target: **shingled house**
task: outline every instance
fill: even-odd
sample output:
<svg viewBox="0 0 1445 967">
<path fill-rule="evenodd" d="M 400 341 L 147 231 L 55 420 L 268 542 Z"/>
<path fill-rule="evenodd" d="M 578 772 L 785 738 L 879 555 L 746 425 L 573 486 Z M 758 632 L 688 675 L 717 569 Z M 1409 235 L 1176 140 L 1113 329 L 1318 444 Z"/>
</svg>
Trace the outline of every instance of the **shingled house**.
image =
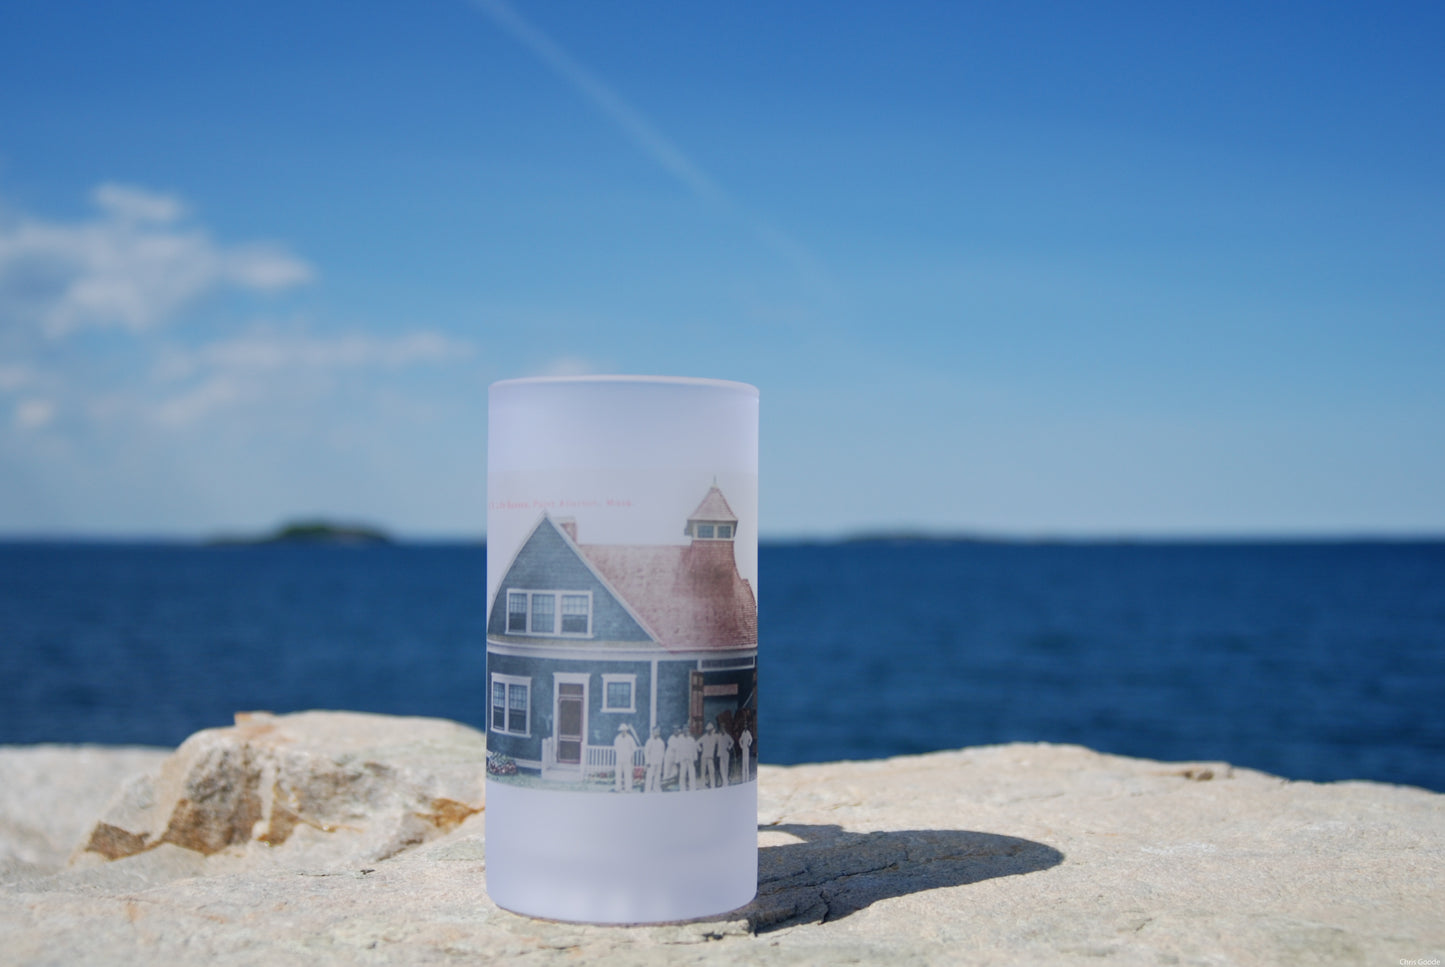
<svg viewBox="0 0 1445 967">
<path fill-rule="evenodd" d="M 614 768 L 612 745 L 620 724 L 627 723 L 643 743 L 656 726 L 666 738 L 677 726 L 699 736 L 708 722 L 738 738 L 746 727 L 755 737 L 757 612 L 754 590 L 737 570 L 734 548 L 738 520 L 720 490 L 714 485 L 686 521 L 684 544 L 647 546 L 582 544 L 574 520 L 543 515 L 518 550 L 499 587 L 488 619 L 489 751 L 508 755 L 520 769 L 549 779 L 581 781 Z"/>
</svg>

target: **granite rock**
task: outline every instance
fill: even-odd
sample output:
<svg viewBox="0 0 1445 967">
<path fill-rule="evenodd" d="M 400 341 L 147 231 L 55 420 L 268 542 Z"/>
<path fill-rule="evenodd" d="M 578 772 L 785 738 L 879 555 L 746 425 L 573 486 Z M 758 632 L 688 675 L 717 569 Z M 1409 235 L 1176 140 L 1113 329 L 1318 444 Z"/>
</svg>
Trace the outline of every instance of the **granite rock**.
<svg viewBox="0 0 1445 967">
<path fill-rule="evenodd" d="M 1445 955 L 1445 797 L 1422 790 L 1359 782 L 1324 784 L 1293 782 L 1220 763 L 1162 763 L 1104 755 L 1073 746 L 1015 744 L 877 761 L 760 769 L 759 898 L 739 912 L 705 921 L 649 927 L 599 927 L 532 920 L 497 909 L 486 896 L 481 736 L 451 722 L 310 712 L 198 734 L 167 759 L 145 750 L 0 749 L 0 870 L 0 964 L 397 964 L 463 962 L 698 964 L 910 963 L 1369 964 L 1425 963 Z M 56 840 L 73 836 L 74 860 Z"/>
<path fill-rule="evenodd" d="M 380 861 L 448 831 L 484 807 L 485 738 L 480 733 L 455 723 L 432 719 L 401 719 L 341 712 L 311 712 L 279 717 L 264 713 L 241 714 L 233 727 L 204 730 L 190 737 L 156 770 L 128 781 L 89 832 L 76 857 L 79 862 L 117 860 L 168 844 L 208 856 L 227 850 L 298 860 L 361 864 Z"/>
<path fill-rule="evenodd" d="M 41 745 L 0 749 L 0 882 L 26 875 L 49 872 L 61 868 L 119 787 L 131 778 L 160 767 L 170 750 L 137 748 Z"/>
</svg>

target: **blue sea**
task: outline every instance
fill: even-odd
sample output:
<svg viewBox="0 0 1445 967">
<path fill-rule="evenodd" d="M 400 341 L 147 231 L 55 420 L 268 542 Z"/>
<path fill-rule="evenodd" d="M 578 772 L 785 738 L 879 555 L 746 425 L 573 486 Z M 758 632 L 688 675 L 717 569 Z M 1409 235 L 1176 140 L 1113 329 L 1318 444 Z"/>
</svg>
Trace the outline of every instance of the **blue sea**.
<svg viewBox="0 0 1445 967">
<path fill-rule="evenodd" d="M 1445 789 L 1445 543 L 1032 543 L 867 541 L 851 543 L 765 546 L 760 549 L 760 754 L 767 763 L 869 758 L 1018 740 L 1077 743 L 1108 752 L 1166 760 L 1221 760 L 1301 780 L 1367 779 Z M 175 745 L 195 730 L 229 723 L 235 710 L 328 708 L 443 717 L 484 726 L 485 549 L 479 544 L 369 546 L 0 543 L 0 744 L 52 742 Z"/>
</svg>

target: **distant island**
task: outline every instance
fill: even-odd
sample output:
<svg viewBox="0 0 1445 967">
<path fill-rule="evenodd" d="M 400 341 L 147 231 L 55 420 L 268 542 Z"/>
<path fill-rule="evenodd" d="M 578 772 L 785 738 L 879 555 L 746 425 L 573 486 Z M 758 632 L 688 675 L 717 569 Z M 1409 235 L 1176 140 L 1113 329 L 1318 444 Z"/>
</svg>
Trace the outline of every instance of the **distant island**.
<svg viewBox="0 0 1445 967">
<path fill-rule="evenodd" d="M 210 545 L 310 544 L 357 546 L 393 543 L 393 538 L 380 529 L 360 524 L 343 524 L 322 520 L 304 520 L 285 524 L 270 533 L 251 537 L 227 535 L 209 539 L 205 542 Z"/>
</svg>

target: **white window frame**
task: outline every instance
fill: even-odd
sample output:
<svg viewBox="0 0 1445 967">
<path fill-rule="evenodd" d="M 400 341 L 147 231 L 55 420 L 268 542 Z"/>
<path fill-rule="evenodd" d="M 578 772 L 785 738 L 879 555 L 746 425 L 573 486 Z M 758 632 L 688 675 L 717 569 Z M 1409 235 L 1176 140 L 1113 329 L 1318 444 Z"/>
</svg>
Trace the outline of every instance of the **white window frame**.
<svg viewBox="0 0 1445 967">
<path fill-rule="evenodd" d="M 509 675 L 501 673 L 492 673 L 489 688 L 488 721 L 489 730 L 500 734 L 523 737 L 530 737 L 531 710 L 532 712 L 531 677 Z M 511 690 L 514 686 L 522 688 L 527 696 L 524 731 L 515 731 L 510 728 L 511 708 L 510 704 Z M 497 729 L 493 715 L 497 707 L 494 703 L 494 689 L 496 684 L 502 684 L 505 688 L 503 711 L 504 715 L 504 726 Z"/>
<path fill-rule="evenodd" d="M 509 589 L 506 593 L 505 601 L 506 609 L 504 623 L 504 631 L 509 634 L 526 633 L 526 627 L 530 622 L 530 596 L 524 591 Z M 511 624 L 512 616 L 515 612 L 511 609 L 513 594 L 522 596 L 524 600 L 524 608 L 522 612 L 524 619 L 523 623 L 524 627 L 522 631 L 518 632 L 512 629 Z"/>
<path fill-rule="evenodd" d="M 592 591 L 573 589 L 538 589 L 506 588 L 508 616 L 506 620 L 507 634 L 540 637 L 565 638 L 591 638 L 593 631 L 594 603 Z M 562 600 L 566 596 L 585 596 L 587 603 L 587 629 L 581 632 L 565 632 L 561 630 L 563 621 Z M 553 605 L 553 630 L 549 632 L 533 630 L 533 599 L 540 596 L 551 596 Z M 526 630 L 516 631 L 510 629 L 511 599 L 512 594 L 525 595 L 527 604 L 526 613 Z"/>
<path fill-rule="evenodd" d="M 636 674 L 604 674 L 601 676 L 602 682 L 602 711 L 612 713 L 636 713 Z M 609 685 L 616 682 L 626 682 L 629 687 L 629 705 L 625 707 L 609 705 Z"/>
<path fill-rule="evenodd" d="M 737 527 L 732 522 L 705 520 L 694 520 L 689 528 L 691 537 L 696 540 L 703 541 L 733 541 L 736 535 Z M 704 536 L 699 532 L 704 526 L 713 528 L 712 536 Z M 725 537 L 718 534 L 719 528 L 729 528 L 729 533 Z"/>
</svg>

